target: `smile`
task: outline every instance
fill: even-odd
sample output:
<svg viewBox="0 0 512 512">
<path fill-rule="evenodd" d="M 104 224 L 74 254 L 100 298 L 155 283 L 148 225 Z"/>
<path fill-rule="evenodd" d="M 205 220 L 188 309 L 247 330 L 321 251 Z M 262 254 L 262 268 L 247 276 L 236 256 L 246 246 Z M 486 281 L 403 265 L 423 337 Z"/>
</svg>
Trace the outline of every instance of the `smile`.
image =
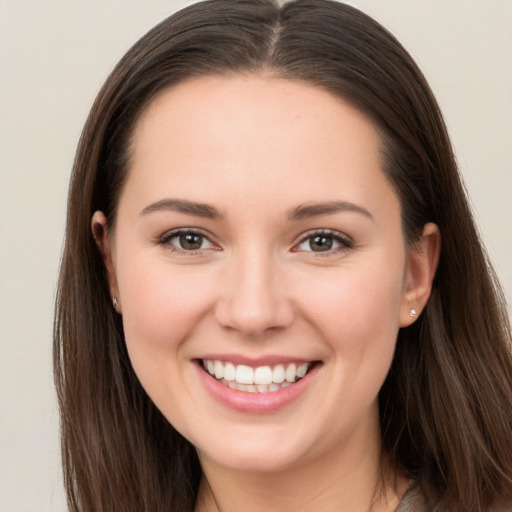
<svg viewBox="0 0 512 512">
<path fill-rule="evenodd" d="M 297 402 L 315 384 L 324 364 L 321 360 L 308 361 L 270 356 L 258 362 L 238 358 L 230 355 L 225 357 L 213 355 L 194 360 L 200 382 L 212 397 L 223 406 L 240 413 L 259 414 L 274 413 Z"/>
<path fill-rule="evenodd" d="M 236 365 L 230 362 L 225 362 L 218 360 L 203 360 L 202 363 L 204 369 L 221 384 L 235 390 L 252 393 L 265 393 L 278 391 L 291 385 L 304 377 L 308 372 L 311 367 L 311 363 L 299 363 L 279 364 L 272 366 L 259 366 L 254 368 L 243 364 Z"/>
</svg>

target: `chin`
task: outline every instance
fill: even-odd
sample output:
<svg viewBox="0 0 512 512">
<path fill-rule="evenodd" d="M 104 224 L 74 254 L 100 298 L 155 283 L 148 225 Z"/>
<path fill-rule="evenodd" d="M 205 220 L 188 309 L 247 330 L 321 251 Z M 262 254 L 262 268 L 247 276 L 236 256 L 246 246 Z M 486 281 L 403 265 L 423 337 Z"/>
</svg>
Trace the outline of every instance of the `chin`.
<svg viewBox="0 0 512 512">
<path fill-rule="evenodd" d="M 261 443 L 253 442 L 247 444 L 243 443 L 232 442 L 227 446 L 223 446 L 216 444 L 214 449 L 198 450 L 199 457 L 202 462 L 205 459 L 235 471 L 265 473 L 274 473 L 286 470 L 300 463 L 303 458 L 304 450 L 299 447 L 296 443 L 285 443 L 281 442 L 269 443 L 267 438 L 266 442 Z"/>
</svg>

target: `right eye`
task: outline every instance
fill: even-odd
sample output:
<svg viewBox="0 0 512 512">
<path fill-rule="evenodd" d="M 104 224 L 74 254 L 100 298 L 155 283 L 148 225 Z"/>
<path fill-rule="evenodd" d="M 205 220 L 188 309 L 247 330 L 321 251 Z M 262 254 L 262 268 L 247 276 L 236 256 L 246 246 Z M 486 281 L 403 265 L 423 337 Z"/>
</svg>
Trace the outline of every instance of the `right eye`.
<svg viewBox="0 0 512 512">
<path fill-rule="evenodd" d="M 201 251 L 214 248 L 214 245 L 203 233 L 192 230 L 177 230 L 165 234 L 160 240 L 160 244 L 168 246 L 173 250 L 187 252 Z"/>
</svg>

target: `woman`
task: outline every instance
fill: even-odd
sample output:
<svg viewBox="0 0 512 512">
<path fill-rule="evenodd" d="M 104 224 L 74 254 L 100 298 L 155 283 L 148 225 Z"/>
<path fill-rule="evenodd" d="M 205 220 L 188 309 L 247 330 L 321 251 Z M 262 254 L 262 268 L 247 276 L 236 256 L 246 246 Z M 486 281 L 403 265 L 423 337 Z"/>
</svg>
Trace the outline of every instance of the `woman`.
<svg viewBox="0 0 512 512">
<path fill-rule="evenodd" d="M 94 511 L 369 510 L 433 510 L 468 511 L 508 510 L 512 503 L 512 368 L 509 325 L 503 300 L 476 233 L 439 109 L 422 75 L 407 53 L 385 29 L 354 8 L 325 0 L 300 0 L 279 6 L 270 0 L 214 0 L 189 6 L 151 30 L 122 59 L 99 93 L 83 132 L 71 182 L 66 240 L 59 286 L 55 333 L 56 380 L 61 409 L 64 470 L 70 509 Z"/>
</svg>

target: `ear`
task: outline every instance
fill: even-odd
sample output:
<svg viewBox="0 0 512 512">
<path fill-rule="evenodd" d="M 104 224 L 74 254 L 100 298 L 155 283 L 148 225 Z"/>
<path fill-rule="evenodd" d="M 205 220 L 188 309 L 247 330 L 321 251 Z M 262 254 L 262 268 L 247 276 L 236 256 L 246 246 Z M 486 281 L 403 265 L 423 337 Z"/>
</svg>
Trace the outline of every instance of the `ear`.
<svg viewBox="0 0 512 512">
<path fill-rule="evenodd" d="M 120 313 L 121 309 L 118 286 L 115 271 L 111 236 L 108 231 L 107 220 L 103 212 L 97 211 L 92 215 L 91 227 L 94 238 L 100 252 L 101 252 L 105 266 L 111 295 L 116 311 Z"/>
<path fill-rule="evenodd" d="M 427 223 L 424 227 L 421 238 L 410 246 L 408 255 L 408 259 L 404 285 L 404 290 L 400 315 L 400 327 L 405 327 L 412 324 L 419 315 L 425 306 L 430 296 L 433 282 L 437 268 L 439 260 L 441 245 L 441 237 L 438 226 L 433 223 Z"/>
</svg>

